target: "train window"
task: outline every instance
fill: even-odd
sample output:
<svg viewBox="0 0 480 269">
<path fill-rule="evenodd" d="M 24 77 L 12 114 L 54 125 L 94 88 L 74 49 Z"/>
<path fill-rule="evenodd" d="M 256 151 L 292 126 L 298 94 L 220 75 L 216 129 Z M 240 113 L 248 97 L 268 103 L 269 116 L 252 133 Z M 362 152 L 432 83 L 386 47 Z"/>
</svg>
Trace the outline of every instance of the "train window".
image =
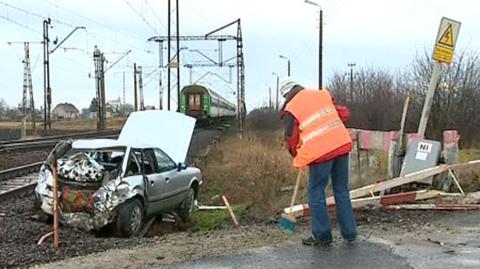
<svg viewBox="0 0 480 269">
<path fill-rule="evenodd" d="M 189 97 L 189 110 L 192 111 L 197 111 L 201 110 L 201 95 L 199 94 L 190 94 Z"/>
</svg>

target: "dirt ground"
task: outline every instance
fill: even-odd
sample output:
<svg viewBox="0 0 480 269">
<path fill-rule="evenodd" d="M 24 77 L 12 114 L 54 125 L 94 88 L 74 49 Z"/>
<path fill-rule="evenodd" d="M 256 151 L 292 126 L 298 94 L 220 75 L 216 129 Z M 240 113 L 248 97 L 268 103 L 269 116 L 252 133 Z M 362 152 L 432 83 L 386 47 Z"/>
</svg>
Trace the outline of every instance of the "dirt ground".
<svg viewBox="0 0 480 269">
<path fill-rule="evenodd" d="M 308 235 L 310 229 L 308 221 L 303 221 L 298 223 L 294 234 L 288 234 L 281 230 L 273 223 L 242 223 L 241 227 L 235 228 L 230 225 L 226 225 L 218 229 L 207 232 L 199 232 L 195 233 L 187 232 L 174 233 L 148 239 L 146 243 L 133 244 L 133 242 L 128 240 L 124 244 L 104 252 L 94 253 L 84 256 L 69 258 L 62 261 L 41 265 L 34 268 L 59 268 L 63 267 L 76 268 L 100 268 L 104 269 L 125 268 L 143 268 L 174 263 L 187 260 L 194 260 L 202 257 L 224 255 L 240 252 L 244 250 L 265 246 L 275 246 L 283 244 L 300 243 L 301 238 Z M 399 238 L 403 233 L 413 237 L 417 234 L 427 234 L 433 231 L 440 232 L 445 231 L 446 226 L 431 221 L 448 213 L 434 212 L 388 211 L 376 209 L 357 212 L 357 219 L 362 240 L 389 240 L 396 234 L 396 243 L 407 238 Z M 334 237 L 336 242 L 341 241 L 338 231 L 334 229 Z"/>
<path fill-rule="evenodd" d="M 3 153 L 0 159 L 0 170 L 16 167 L 27 164 L 37 162 L 44 161 L 51 150 L 47 150 L 22 151 L 9 152 L 4 154 Z"/>
<path fill-rule="evenodd" d="M 65 259 L 65 258 L 102 252 L 111 249 L 134 249 L 144 246 L 152 246 L 167 239 L 164 234 L 178 239 L 170 239 L 174 242 L 186 241 L 182 237 L 190 237 L 196 242 L 194 238 L 202 234 L 185 232 L 169 235 L 169 233 L 188 230 L 185 225 L 166 223 L 159 221 L 154 223 L 146 238 L 136 238 L 126 239 L 95 235 L 95 234 L 63 227 L 61 231 L 62 247 L 59 251 L 55 251 L 51 246 L 50 242 L 40 246 L 35 245 L 39 238 L 51 230 L 51 226 L 47 220 L 38 220 L 31 217 L 37 214 L 33 209 L 33 193 L 26 193 L 19 197 L 0 202 L 0 249 L 0 268 L 22 267 Z M 12 167 L 32 162 L 44 160 L 49 151 L 32 151 L 11 153 L 0 160 L 0 169 Z M 209 129 L 200 129 L 195 132 L 189 153 L 191 157 L 202 154 L 212 139 L 217 139 L 223 132 L 214 128 Z"/>
<path fill-rule="evenodd" d="M 75 119 L 74 120 L 70 120 L 52 121 L 52 130 L 96 130 L 96 119 Z M 126 118 L 122 117 L 116 118 L 107 118 L 107 129 L 117 129 L 121 128 Z M 21 129 L 21 122 L 9 121 L 0 121 L 0 128 L 9 129 Z M 36 122 L 36 127 L 39 132 L 43 129 L 43 121 Z M 29 121 L 27 124 L 27 129 L 30 130 L 31 128 L 31 124 Z"/>
<path fill-rule="evenodd" d="M 295 177 L 289 169 L 289 159 L 283 155 L 263 161 L 270 152 L 277 152 L 284 147 L 273 147 L 274 142 L 269 135 L 264 139 L 247 135 L 243 138 L 247 143 L 239 143 L 233 151 L 231 144 L 227 149 L 213 146 L 211 152 L 218 155 L 202 163 L 210 168 L 204 166 L 205 186 L 203 186 L 205 199 L 209 199 L 213 194 L 226 193 L 234 202 L 243 201 L 248 193 L 252 204 L 259 199 L 278 201 L 267 208 L 250 207 L 244 218 L 240 219 L 241 227 L 235 228 L 228 221 L 208 231 L 195 231 L 180 224 L 168 224 L 156 221 L 147 238 L 133 238 L 129 239 L 98 237 L 93 234 L 62 227 L 62 247 L 58 252 L 53 249 L 50 241 L 40 247 L 34 244 L 42 235 L 50 230 L 49 224 L 43 221 L 32 220 L 32 196 L 19 197 L 0 204 L 0 268 L 33 266 L 37 268 L 113 268 L 142 268 L 162 265 L 209 256 L 222 255 L 239 252 L 256 247 L 273 246 L 289 243 L 300 243 L 300 239 L 310 233 L 309 220 L 299 222 L 295 233 L 291 236 L 279 229 L 272 214 L 264 214 L 264 218 L 254 217 L 289 203 L 287 199 L 291 193 L 284 193 L 278 198 L 278 186 L 265 179 L 275 179 L 284 178 L 283 183 L 290 184 L 287 179 Z M 406 240 L 434 233 L 450 233 L 449 227 L 433 220 L 440 218 L 448 218 L 449 213 L 426 211 L 386 211 L 376 207 L 356 212 L 361 240 L 387 240 L 400 245 Z M 221 132 L 212 129 L 196 132 L 192 144 L 190 155 L 199 155 L 203 154 L 212 137 L 218 136 Z M 223 180 L 236 178 L 245 189 L 237 189 L 225 188 L 233 184 L 221 184 Z M 336 242 L 341 239 L 336 229 L 334 234 Z M 222 143 L 233 141 L 222 137 Z M 250 192 L 249 187 L 260 192 Z M 214 175 L 222 177 L 217 179 Z"/>
<path fill-rule="evenodd" d="M 205 232 L 194 232 L 187 228 L 179 229 L 157 221 L 155 231 L 145 238 L 118 238 L 102 237 L 94 234 L 65 227 L 61 227 L 61 249 L 57 252 L 52 246 L 50 240 L 40 246 L 35 245 L 39 238 L 51 229 L 49 221 L 33 219 L 33 200 L 31 194 L 1 202 L 0 204 L 0 268 L 23 267 L 42 265 L 38 268 L 100 268 L 104 269 L 115 268 L 139 268 L 167 264 L 209 256 L 222 255 L 262 246 L 272 246 L 289 242 L 299 242 L 300 238 L 309 233 L 309 220 L 298 222 L 295 234 L 290 235 L 277 228 L 274 219 L 254 220 L 240 219 L 241 227 L 235 228 L 228 222 L 212 230 Z M 443 225 L 431 221 L 439 216 L 444 216 L 449 213 L 414 211 L 386 211 L 382 209 L 373 208 L 357 212 L 357 220 L 362 238 L 390 238 L 397 235 L 396 240 L 402 240 L 401 235 L 409 233 L 413 237 L 419 234 L 446 229 Z M 340 239 L 337 231 L 334 232 L 336 240 Z"/>
<path fill-rule="evenodd" d="M 151 240 L 140 238 L 127 239 L 111 238 L 97 238 L 91 234 L 64 227 L 61 229 L 62 247 L 58 252 L 49 243 L 39 246 L 35 245 L 41 236 L 47 233 L 52 229 L 46 222 L 36 221 L 31 217 L 36 213 L 33 210 L 33 203 L 32 194 L 27 196 L 8 200 L 0 202 L 0 239 L 0 268 L 17 267 L 24 267 L 28 265 L 49 262 L 62 259 L 68 257 L 88 254 L 103 251 L 113 247 L 123 248 L 142 245 L 147 243 Z"/>
</svg>

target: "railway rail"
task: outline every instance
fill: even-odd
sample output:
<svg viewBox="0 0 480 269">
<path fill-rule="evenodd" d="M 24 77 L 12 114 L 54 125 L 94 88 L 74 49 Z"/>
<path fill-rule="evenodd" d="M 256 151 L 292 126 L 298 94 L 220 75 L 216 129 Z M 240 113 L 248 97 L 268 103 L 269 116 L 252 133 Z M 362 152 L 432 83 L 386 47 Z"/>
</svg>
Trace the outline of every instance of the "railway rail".
<svg viewBox="0 0 480 269">
<path fill-rule="evenodd" d="M 0 200 L 6 199 L 11 196 L 27 190 L 33 189 L 37 181 L 38 173 L 39 169 L 44 162 L 37 162 L 13 168 L 11 168 L 0 171 Z"/>
<path fill-rule="evenodd" d="M 33 189 L 36 184 L 39 170 L 43 162 L 36 162 L 16 167 L 7 169 L 0 171 L 0 201 L 24 191 Z M 28 149 L 52 147 L 62 139 L 77 138 L 102 137 L 115 137 L 118 135 L 118 131 L 112 131 L 108 132 L 95 132 L 79 134 L 74 134 L 66 136 L 58 136 L 31 140 L 0 142 L 0 153 L 3 151 L 8 151 L 18 149 Z M 197 126 L 194 130 L 194 135 L 204 129 Z M 225 128 L 229 126 L 224 124 L 221 128 Z"/>
</svg>

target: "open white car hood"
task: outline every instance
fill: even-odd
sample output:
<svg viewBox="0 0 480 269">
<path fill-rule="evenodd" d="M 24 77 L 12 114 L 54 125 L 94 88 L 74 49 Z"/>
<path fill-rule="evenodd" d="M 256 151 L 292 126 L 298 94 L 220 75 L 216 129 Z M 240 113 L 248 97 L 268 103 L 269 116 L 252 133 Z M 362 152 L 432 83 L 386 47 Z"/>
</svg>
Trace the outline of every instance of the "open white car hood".
<svg viewBox="0 0 480 269">
<path fill-rule="evenodd" d="M 132 145 L 143 144 L 158 147 L 171 157 L 176 163 L 185 162 L 194 128 L 196 119 L 177 112 L 160 110 L 151 110 L 145 111 L 132 112 L 125 123 L 118 138 L 118 142 L 128 145 Z"/>
</svg>

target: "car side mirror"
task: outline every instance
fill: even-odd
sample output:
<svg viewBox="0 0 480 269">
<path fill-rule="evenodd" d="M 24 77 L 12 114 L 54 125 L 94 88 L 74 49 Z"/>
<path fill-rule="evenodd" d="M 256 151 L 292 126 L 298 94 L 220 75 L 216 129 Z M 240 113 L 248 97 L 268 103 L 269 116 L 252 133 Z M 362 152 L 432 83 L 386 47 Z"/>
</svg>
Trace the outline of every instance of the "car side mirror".
<svg viewBox="0 0 480 269">
<path fill-rule="evenodd" d="M 187 164 L 179 162 L 177 166 L 177 170 L 179 171 L 187 169 L 188 165 L 187 167 Z"/>
</svg>

